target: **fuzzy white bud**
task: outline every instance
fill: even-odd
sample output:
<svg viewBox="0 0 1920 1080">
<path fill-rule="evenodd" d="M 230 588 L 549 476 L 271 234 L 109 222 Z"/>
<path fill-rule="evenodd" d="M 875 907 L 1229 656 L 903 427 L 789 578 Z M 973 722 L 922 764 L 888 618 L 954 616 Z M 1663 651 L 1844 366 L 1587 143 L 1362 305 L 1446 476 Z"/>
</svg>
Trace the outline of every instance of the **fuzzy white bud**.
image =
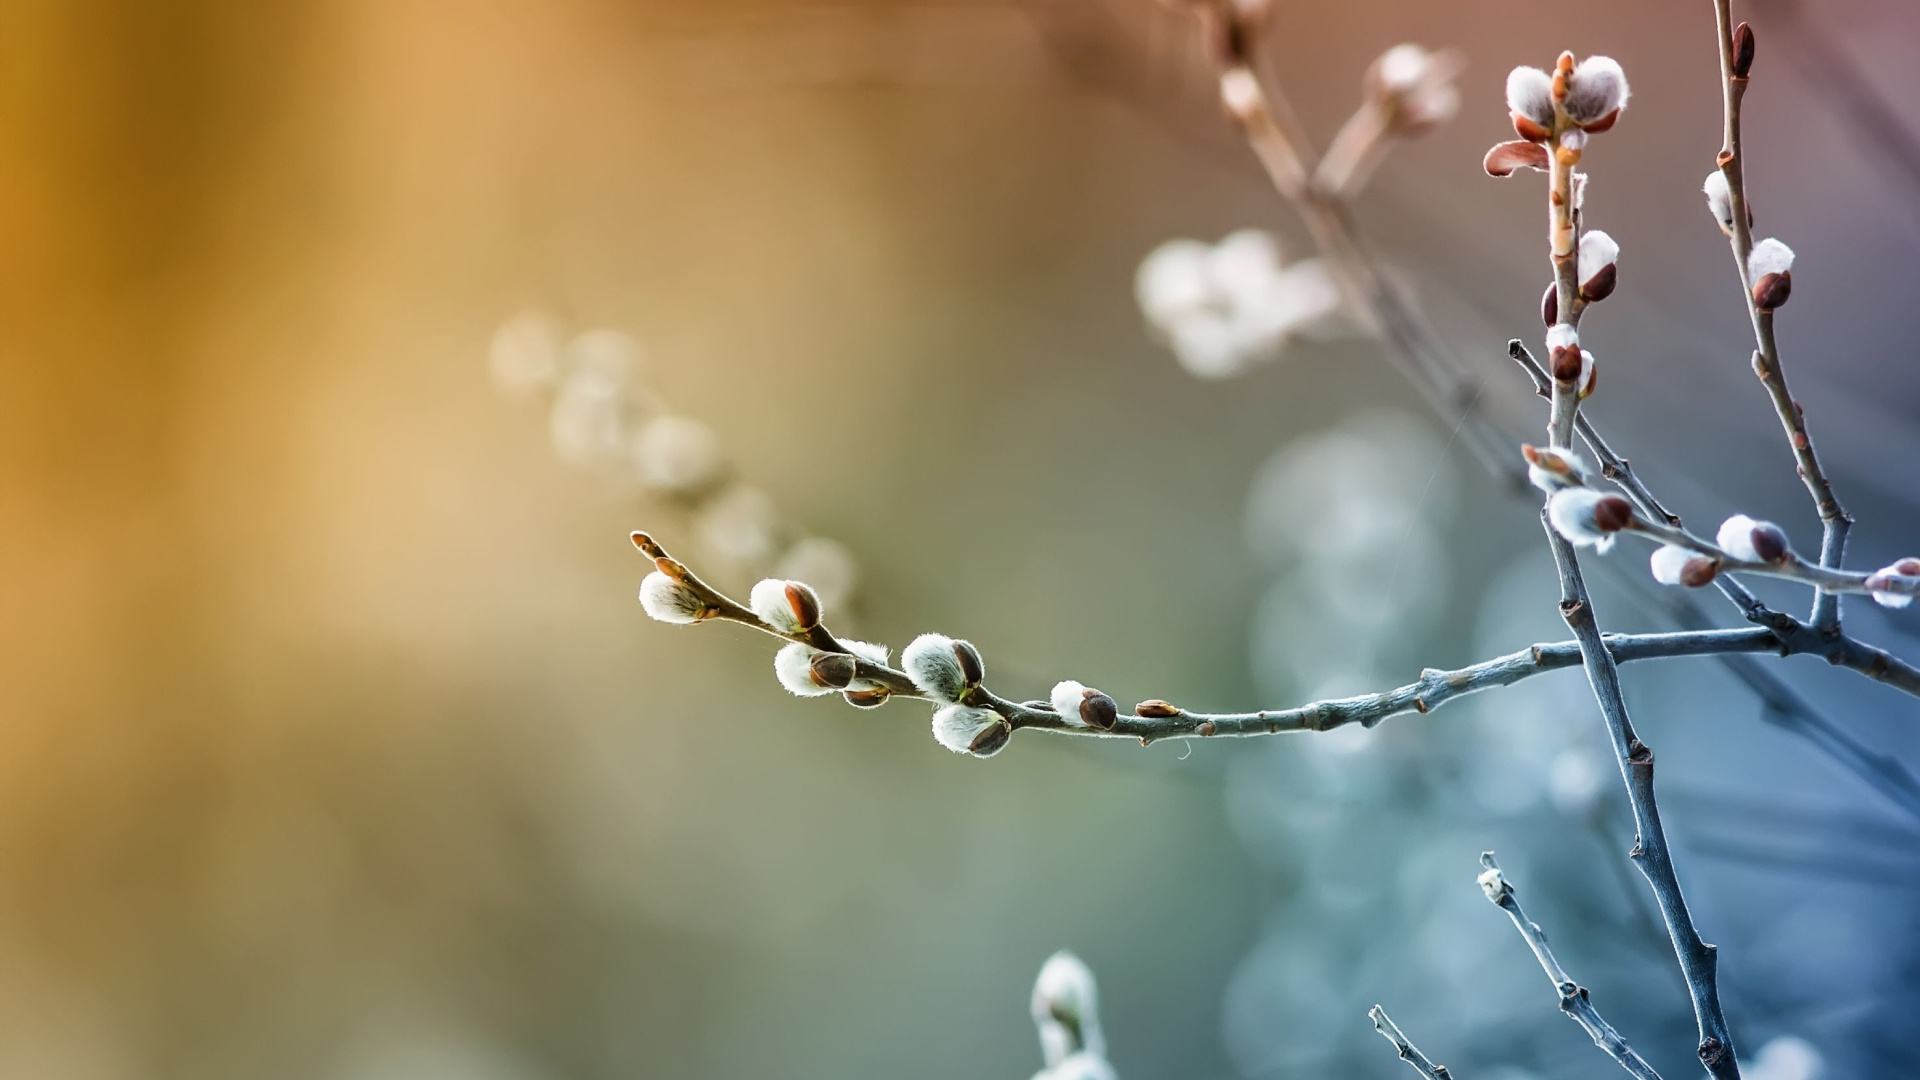
<svg viewBox="0 0 1920 1080">
<path fill-rule="evenodd" d="M 1545 70 L 1521 65 L 1510 72 L 1505 85 L 1505 100 L 1509 112 L 1526 119 L 1543 129 L 1550 130 L 1555 122 L 1555 114 L 1552 97 L 1552 79 Z M 1547 131 L 1543 131 L 1540 137 L 1544 138 Z"/>
<path fill-rule="evenodd" d="M 1795 258 L 1793 250 L 1778 239 L 1769 237 L 1756 243 L 1749 257 L 1748 268 L 1750 286 L 1756 285 L 1763 279 L 1772 274 L 1790 272 Z"/>
<path fill-rule="evenodd" d="M 1236 65 L 1221 76 L 1220 91 L 1222 103 L 1231 115 L 1242 120 L 1255 116 L 1260 107 L 1262 94 L 1257 80 L 1251 71 L 1245 67 Z"/>
<path fill-rule="evenodd" d="M 1498 904 L 1511 890 L 1501 870 L 1496 866 L 1489 866 L 1476 879 L 1483 892 L 1490 901 Z"/>
<path fill-rule="evenodd" d="M 1911 585 L 1911 579 L 1920 578 L 1920 558 L 1907 557 L 1880 569 L 1868 577 L 1866 584 L 1872 599 L 1881 606 L 1893 609 L 1903 609 L 1912 604 L 1914 599 L 1914 589 Z"/>
<path fill-rule="evenodd" d="M 1117 721 L 1117 706 L 1111 697 L 1074 680 L 1063 680 L 1053 687 L 1049 699 L 1052 709 L 1071 724 L 1110 731 Z"/>
<path fill-rule="evenodd" d="M 1723 170 L 1715 169 L 1707 175 L 1702 187 L 1711 214 L 1721 227 L 1722 231 L 1730 233 L 1734 223 L 1729 182 Z"/>
<path fill-rule="evenodd" d="M 644 578 L 639 589 L 638 597 L 647 614 L 658 621 L 680 624 L 695 623 L 706 617 L 707 607 L 694 589 L 662 572 L 654 570 Z"/>
<path fill-rule="evenodd" d="M 1605 56 L 1590 56 L 1577 64 L 1567 78 L 1567 95 L 1562 105 L 1569 118 L 1582 126 L 1596 125 L 1627 105 L 1631 90 L 1619 62 Z"/>
<path fill-rule="evenodd" d="M 774 670 L 779 683 L 792 694 L 803 697 L 823 696 L 837 692 L 837 688 L 822 685 L 814 678 L 812 664 L 815 657 L 821 655 L 819 650 L 800 643 L 790 643 L 777 650 L 774 657 Z"/>
<path fill-rule="evenodd" d="M 817 625 L 820 614 L 819 601 L 810 588 L 802 582 L 768 578 L 755 583 L 749 595 L 749 605 L 756 615 L 777 631 L 790 634 L 802 632 Z"/>
<path fill-rule="evenodd" d="M 1669 544 L 1658 548 L 1650 555 L 1650 566 L 1652 575 L 1657 582 L 1664 585 L 1675 586 L 1681 584 L 1683 573 L 1688 562 L 1695 557 L 1695 553 L 1683 547 Z"/>
<path fill-rule="evenodd" d="M 1093 974 L 1086 964 L 1070 952 L 1063 950 L 1050 957 L 1043 965 L 1034 985 L 1030 1001 L 1030 1012 L 1041 1041 L 1044 1061 L 1055 1067 L 1078 1051 L 1104 1058 L 1105 1046 L 1099 1023 L 1096 984 Z"/>
<path fill-rule="evenodd" d="M 1600 230 L 1592 230 L 1582 234 L 1579 241 L 1577 260 L 1577 275 L 1582 295 L 1591 303 L 1605 299 L 1614 290 L 1620 246 L 1608 233 Z"/>
<path fill-rule="evenodd" d="M 1557 323 L 1549 329 L 1545 339 L 1548 350 L 1554 352 L 1577 347 L 1579 340 L 1577 329 L 1569 323 Z"/>
<path fill-rule="evenodd" d="M 1771 522 L 1759 521 L 1740 513 L 1725 520 L 1716 533 L 1716 544 L 1733 559 L 1738 561 L 1771 563 L 1781 561 L 1789 552 L 1788 541 L 1783 531 Z"/>
<path fill-rule="evenodd" d="M 956 652 L 954 639 L 935 633 L 926 633 L 917 637 L 903 650 L 902 657 L 905 672 L 919 690 L 938 701 L 949 703 L 956 701 L 966 687 L 966 679 Z"/>
<path fill-rule="evenodd" d="M 1528 477 L 1533 486 L 1549 493 L 1568 487 L 1585 486 L 1587 471 L 1586 464 L 1579 454 L 1570 449 L 1537 448 L 1529 445 L 1522 445 L 1523 455 L 1528 463 Z"/>
<path fill-rule="evenodd" d="M 1004 719 L 991 710 L 949 703 L 934 711 L 931 730 L 937 742 L 951 751 L 989 758 L 1006 745 L 1011 731 Z"/>
<path fill-rule="evenodd" d="M 1135 284 L 1136 299 L 1147 320 L 1156 327 L 1169 331 L 1194 312 L 1204 312 L 1212 302 L 1213 288 L 1208 276 L 1209 244 L 1193 239 L 1176 239 L 1162 243 L 1143 259 L 1136 273 Z"/>
<path fill-rule="evenodd" d="M 1621 496 L 1601 493 L 1590 488 L 1570 487 L 1554 492 L 1548 499 L 1547 510 L 1550 523 L 1561 536 L 1577 546 L 1592 546 L 1603 553 L 1610 548 L 1616 532 L 1631 520 L 1631 505 Z"/>
</svg>

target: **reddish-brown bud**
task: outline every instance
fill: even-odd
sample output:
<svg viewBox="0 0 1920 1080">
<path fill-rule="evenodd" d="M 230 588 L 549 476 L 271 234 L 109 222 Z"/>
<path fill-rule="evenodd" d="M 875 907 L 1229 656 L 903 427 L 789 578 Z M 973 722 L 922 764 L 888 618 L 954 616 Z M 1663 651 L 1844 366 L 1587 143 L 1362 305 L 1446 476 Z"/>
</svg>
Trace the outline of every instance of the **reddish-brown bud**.
<svg viewBox="0 0 1920 1080">
<path fill-rule="evenodd" d="M 1755 306 L 1764 311 L 1771 311 L 1783 305 L 1788 300 L 1791 290 L 1791 271 L 1786 271 L 1764 275 L 1756 282 L 1752 291 Z"/>
<path fill-rule="evenodd" d="M 1559 321 L 1558 314 L 1558 287 L 1556 282 L 1549 281 L 1541 300 L 1541 313 L 1544 325 L 1551 327 Z"/>
<path fill-rule="evenodd" d="M 1617 281 L 1617 263 L 1608 262 L 1579 288 L 1581 297 L 1589 303 L 1598 302 L 1607 298 L 1614 291 Z"/>
<path fill-rule="evenodd" d="M 1514 131 L 1523 140 L 1533 143 L 1543 143 L 1551 137 L 1551 132 L 1523 113 L 1515 112 L 1510 114 Z"/>
<path fill-rule="evenodd" d="M 1150 718 L 1168 718 L 1180 715 L 1181 709 L 1167 701 L 1160 699 L 1148 699 L 1138 703 L 1135 707 L 1136 716 Z"/>
<path fill-rule="evenodd" d="M 799 630 L 809 630 L 818 625 L 821 614 L 819 600 L 811 588 L 800 582 L 788 581 L 784 590 L 786 600 L 794 615 Z"/>
<path fill-rule="evenodd" d="M 1747 22 L 1742 21 L 1735 28 L 1732 35 L 1732 52 L 1731 73 L 1734 78 L 1748 78 L 1755 58 L 1755 34 Z"/>
<path fill-rule="evenodd" d="M 1079 708 L 1080 718 L 1089 726 L 1102 730 L 1112 730 L 1117 723 L 1118 716 L 1116 702 L 1108 695 L 1096 690 L 1089 689 L 1085 693 Z"/>
<path fill-rule="evenodd" d="M 1011 727 L 1003 719 L 987 726 L 975 737 L 968 747 L 970 753 L 983 756 L 989 756 L 996 753 L 1006 745 L 1010 738 L 1012 731 Z"/>
<path fill-rule="evenodd" d="M 847 654 L 822 652 L 814 656 L 810 663 L 811 678 L 817 686 L 834 689 L 842 689 L 848 686 L 854 677 L 856 669 L 855 657 Z"/>
<path fill-rule="evenodd" d="M 1697 556 L 1687 560 L 1683 565 L 1680 574 L 1680 582 L 1684 587 L 1697 588 L 1710 583 L 1717 574 L 1720 565 L 1716 559 L 1705 556 Z"/>
<path fill-rule="evenodd" d="M 1496 144 L 1488 150 L 1483 160 L 1483 168 L 1489 176 L 1504 177 L 1523 167 L 1546 171 L 1550 168 L 1546 147 L 1531 141 L 1509 141 Z"/>
<path fill-rule="evenodd" d="M 978 686 L 984 678 L 984 661 L 976 647 L 966 640 L 954 640 L 953 650 L 960 667 L 965 686 Z"/>
<path fill-rule="evenodd" d="M 843 698 L 848 704 L 858 708 L 869 709 L 878 707 L 888 702 L 892 692 L 884 687 L 876 687 L 871 689 L 851 690 L 843 692 Z"/>
<path fill-rule="evenodd" d="M 1617 495 L 1608 495 L 1603 497 L 1594 504 L 1594 524 L 1602 532 L 1617 532 L 1632 523 L 1634 516 L 1632 503 L 1624 497 Z"/>
<path fill-rule="evenodd" d="M 1776 525 L 1770 522 L 1759 522 L 1751 529 L 1751 540 L 1755 554 L 1760 561 L 1768 563 L 1776 563 L 1782 561 L 1790 551 L 1790 544 L 1784 532 Z"/>
</svg>

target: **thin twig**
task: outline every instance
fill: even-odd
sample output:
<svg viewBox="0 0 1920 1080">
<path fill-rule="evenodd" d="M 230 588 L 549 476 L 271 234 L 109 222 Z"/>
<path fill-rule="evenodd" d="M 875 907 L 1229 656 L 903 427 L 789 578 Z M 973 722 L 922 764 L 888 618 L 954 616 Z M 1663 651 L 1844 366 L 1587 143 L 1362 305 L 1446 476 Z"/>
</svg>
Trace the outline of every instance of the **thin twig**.
<svg viewBox="0 0 1920 1080">
<path fill-rule="evenodd" d="M 1660 1076 L 1600 1014 L 1591 1001 L 1588 992 L 1569 976 L 1550 949 L 1545 931 L 1526 916 L 1510 883 L 1500 869 L 1492 852 L 1485 852 L 1479 857 L 1483 870 L 1478 880 L 1489 900 L 1506 912 L 1554 987 L 1562 1010 L 1585 1030 L 1597 1046 L 1619 1063 L 1628 1073 L 1643 1080 L 1660 1080 Z"/>
<path fill-rule="evenodd" d="M 1749 261 L 1754 246 L 1744 183 L 1741 118 L 1748 76 L 1735 73 L 1734 30 L 1729 0 L 1712 0 L 1718 37 L 1723 109 L 1723 143 L 1716 163 L 1727 181 L 1731 214 L 1730 246 L 1753 329 L 1757 349 L 1751 363 L 1766 389 L 1795 457 L 1798 473 L 1814 503 L 1823 526 L 1820 564 L 1834 569 L 1841 565 L 1852 520 L 1839 502 L 1819 462 L 1801 408 L 1790 392 L 1775 333 L 1773 310 L 1759 306 L 1750 284 Z M 1817 592 L 1810 620 L 1821 631 L 1836 630 L 1841 622 L 1839 593 L 1825 587 Z"/>
<path fill-rule="evenodd" d="M 1718 996 L 1716 950 L 1702 940 L 1695 929 L 1676 876 L 1654 794 L 1652 750 L 1637 737 L 1628 714 L 1613 657 L 1604 644 L 1573 546 L 1555 532 L 1543 514 L 1542 521 L 1558 570 L 1561 589 L 1560 613 L 1579 643 L 1591 688 L 1599 705 L 1627 790 L 1638 837 L 1629 855 L 1651 886 L 1688 988 L 1699 1030 L 1698 1057 L 1714 1080 L 1739 1080 L 1739 1069 Z"/>
<path fill-rule="evenodd" d="M 1414 1070 L 1430 1080 L 1451 1080 L 1452 1074 L 1445 1066 L 1435 1063 L 1410 1042 L 1401 1030 L 1384 1011 L 1380 1005 L 1376 1004 L 1369 1009 L 1368 1015 L 1376 1031 L 1391 1043 L 1400 1059 L 1408 1063 Z"/>
</svg>

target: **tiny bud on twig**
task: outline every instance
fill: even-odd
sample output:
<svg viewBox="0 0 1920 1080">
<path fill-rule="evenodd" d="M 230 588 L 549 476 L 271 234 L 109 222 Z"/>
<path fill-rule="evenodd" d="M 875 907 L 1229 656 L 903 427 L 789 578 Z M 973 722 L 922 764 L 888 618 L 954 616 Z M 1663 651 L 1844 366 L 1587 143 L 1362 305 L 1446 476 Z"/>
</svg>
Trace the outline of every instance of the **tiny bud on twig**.
<svg viewBox="0 0 1920 1080">
<path fill-rule="evenodd" d="M 1181 710 L 1170 702 L 1160 699 L 1148 699 L 1138 703 L 1134 710 L 1136 715 L 1145 718 L 1171 718 L 1181 715 Z"/>
<path fill-rule="evenodd" d="M 1055 685 L 1050 696 L 1050 707 L 1064 719 L 1100 730 L 1112 730 L 1118 719 L 1116 703 L 1109 695 L 1072 680 L 1065 680 Z"/>
<path fill-rule="evenodd" d="M 781 633 L 798 633 L 810 630 L 819 623 L 821 613 L 819 600 L 810 587 L 801 582 L 770 578 L 755 583 L 749 594 L 749 606 L 760 619 Z"/>
<path fill-rule="evenodd" d="M 680 624 L 691 624 L 707 618 L 711 613 L 707 604 L 693 588 L 662 571 L 656 570 L 644 578 L 639 589 L 639 600 L 647 614 L 658 621 Z"/>
<path fill-rule="evenodd" d="M 1732 54 L 1731 77 L 1743 79 L 1749 77 L 1755 58 L 1755 35 L 1749 24 L 1743 20 L 1735 28 L 1732 35 Z"/>
<path fill-rule="evenodd" d="M 1717 575 L 1718 563 L 1715 559 L 1676 545 L 1664 545 L 1654 551 L 1650 557 L 1651 572 L 1656 581 L 1664 585 L 1677 585 L 1692 588 L 1708 584 Z"/>
<path fill-rule="evenodd" d="M 1528 465 L 1529 479 L 1535 487 L 1550 493 L 1564 488 L 1586 486 L 1587 467 L 1580 455 L 1569 449 L 1542 448 L 1523 443 L 1521 452 Z"/>
<path fill-rule="evenodd" d="M 784 688 L 796 696 L 807 697 L 824 696 L 846 686 L 851 677 L 851 658 L 838 654 L 823 653 L 810 646 L 798 643 L 788 643 L 775 652 L 773 664 L 776 678 Z M 845 677 L 837 685 L 820 680 L 816 665 L 821 661 L 830 661 L 836 658 L 846 664 Z"/>
<path fill-rule="evenodd" d="M 1614 290 L 1617 282 L 1617 262 L 1620 251 L 1618 243 L 1605 231 L 1593 230 L 1582 234 L 1579 241 L 1577 260 L 1577 273 L 1581 297 L 1589 303 L 1605 300 Z"/>
<path fill-rule="evenodd" d="M 1792 552 L 1786 535 L 1778 526 L 1770 522 L 1756 520 L 1746 515 L 1734 515 L 1723 522 L 1716 534 L 1716 545 L 1737 561 L 1764 563 L 1779 563 Z"/>
<path fill-rule="evenodd" d="M 949 703 L 957 701 L 970 684 L 954 640 L 944 635 L 929 633 L 915 638 L 901 654 L 904 670 L 916 687 L 937 701 Z M 978 663 L 978 655 L 976 651 L 972 657 Z"/>
<path fill-rule="evenodd" d="M 1791 269 L 1795 256 L 1791 248 L 1775 238 L 1767 238 L 1756 244 L 1749 257 L 1748 274 L 1755 305 L 1763 311 L 1770 311 L 1783 305 L 1788 299 L 1791 289 Z"/>
<path fill-rule="evenodd" d="M 1617 532 L 1633 522 L 1632 504 L 1622 496 L 1599 492 L 1585 487 L 1569 487 L 1554 492 L 1547 503 L 1549 521 L 1560 535 L 1577 546 L 1593 546 L 1603 553 L 1611 546 Z"/>
<path fill-rule="evenodd" d="M 1569 119 L 1586 131 L 1600 133 L 1611 128 L 1628 102 L 1630 91 L 1624 72 L 1619 63 L 1606 56 L 1590 56 L 1560 77 L 1566 89 L 1562 106 Z"/>
<path fill-rule="evenodd" d="M 991 710 L 954 704 L 941 707 L 933 713 L 932 730 L 937 741 L 949 750 L 979 757 L 989 757 L 1005 747 L 1010 738 L 1011 728 L 1003 718 Z"/>
<path fill-rule="evenodd" d="M 1920 592 L 1920 558 L 1906 557 L 1880 569 L 1868 577 L 1865 584 L 1872 599 L 1882 606 L 1892 609 L 1905 608 L 1912 604 L 1916 590 Z"/>
</svg>

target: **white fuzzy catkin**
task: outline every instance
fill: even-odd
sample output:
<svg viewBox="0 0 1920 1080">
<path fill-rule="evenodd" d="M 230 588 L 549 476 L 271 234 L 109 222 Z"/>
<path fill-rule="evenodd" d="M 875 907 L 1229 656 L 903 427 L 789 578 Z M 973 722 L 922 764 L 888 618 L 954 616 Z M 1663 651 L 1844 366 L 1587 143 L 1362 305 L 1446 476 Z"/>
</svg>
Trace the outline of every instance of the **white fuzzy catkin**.
<svg viewBox="0 0 1920 1080">
<path fill-rule="evenodd" d="M 1762 279 L 1772 274 L 1790 272 L 1795 256 L 1791 248 L 1777 239 L 1769 237 L 1755 244 L 1748 260 L 1749 286 L 1757 285 Z"/>
<path fill-rule="evenodd" d="M 1890 585 L 1884 579 L 1896 577 L 1920 577 L 1920 559 L 1906 558 L 1881 568 L 1868 578 L 1869 595 L 1877 604 L 1890 609 L 1904 609 L 1913 603 L 1914 597 L 1911 592 L 1882 588 L 1873 588 L 1875 584 Z"/>
<path fill-rule="evenodd" d="M 1735 560 L 1751 562 L 1761 561 L 1753 541 L 1752 536 L 1754 529 L 1763 523 L 1743 514 L 1737 514 L 1726 519 L 1716 532 L 1716 545 Z"/>
<path fill-rule="evenodd" d="M 1607 56 L 1590 56 L 1576 65 L 1567 80 L 1568 91 L 1563 106 L 1570 119 L 1584 125 L 1601 120 L 1614 111 L 1625 107 L 1630 96 L 1630 87 L 1619 63 Z"/>
<path fill-rule="evenodd" d="M 1671 586 L 1681 585 L 1684 568 L 1695 557 L 1695 553 L 1683 547 L 1669 544 L 1655 549 L 1650 556 L 1650 567 L 1652 575 L 1658 583 Z"/>
<path fill-rule="evenodd" d="M 809 646 L 798 643 L 790 643 L 776 651 L 773 664 L 776 676 L 781 685 L 791 693 L 803 697 L 815 697 L 835 693 L 836 689 L 819 686 L 812 678 L 811 662 L 820 652 Z"/>
<path fill-rule="evenodd" d="M 954 704 L 948 704 L 935 711 L 932 720 L 932 733 L 939 744 L 956 753 L 974 754 L 972 747 L 977 739 L 990 728 L 1004 722 L 1000 716 L 990 710 Z M 975 755 L 985 757 L 997 753 L 1000 747 L 995 747 Z"/>
<path fill-rule="evenodd" d="M 654 571 L 645 577 L 640 585 L 638 597 L 646 613 L 656 620 L 669 623 L 686 624 L 699 621 L 705 613 L 705 605 L 692 588 L 659 571 Z"/>
<path fill-rule="evenodd" d="M 1035 981 L 1030 1001 L 1030 1012 L 1042 1043 L 1043 1059 L 1050 1067 L 1056 1066 L 1078 1051 L 1103 1058 L 1105 1054 L 1104 1038 L 1099 1025 L 1096 981 L 1088 966 L 1070 951 L 1062 950 L 1052 955 L 1043 965 Z"/>
<path fill-rule="evenodd" d="M 1504 896 L 1508 890 L 1507 882 L 1502 871 L 1496 867 L 1491 867 L 1484 870 L 1477 878 L 1477 882 L 1489 900 L 1498 903 Z"/>
<path fill-rule="evenodd" d="M 776 578 L 767 578 L 756 583 L 749 593 L 749 605 L 756 615 L 769 625 L 784 633 L 798 633 L 802 628 L 787 595 L 788 585 L 797 585 L 801 588 L 806 588 L 805 584 Z"/>
<path fill-rule="evenodd" d="M 1534 67 L 1522 66 L 1514 68 L 1509 74 L 1505 86 L 1505 101 L 1510 112 L 1526 117 L 1543 128 L 1552 129 L 1555 118 L 1552 96 L 1552 78 L 1546 71 Z"/>
<path fill-rule="evenodd" d="M 1578 281 L 1583 284 L 1590 281 L 1608 265 L 1617 263 L 1621 246 L 1607 233 L 1599 229 L 1582 233 L 1579 243 L 1577 261 Z"/>
<path fill-rule="evenodd" d="M 1534 487 L 1549 493 L 1571 486 L 1584 485 L 1588 469 L 1584 459 L 1576 452 L 1570 449 L 1546 449 L 1536 452 L 1537 461 L 1530 461 L 1528 467 L 1528 479 Z M 1558 458 L 1566 468 L 1565 474 L 1549 466 L 1553 458 Z"/>
<path fill-rule="evenodd" d="M 1578 346 L 1579 341 L 1577 329 L 1569 323 L 1561 322 L 1548 329 L 1545 340 L 1549 353 Z"/>
<path fill-rule="evenodd" d="M 903 650 L 902 661 L 906 673 L 917 688 L 937 701 L 950 703 L 956 700 L 965 688 L 965 678 L 955 653 L 953 639 L 942 634 L 926 633 L 917 637 Z"/>
<path fill-rule="evenodd" d="M 1548 518 L 1555 530 L 1565 539 L 1577 546 L 1592 546 L 1603 553 L 1610 548 L 1614 538 L 1613 534 L 1599 528 L 1594 510 L 1606 496 L 1589 488 L 1564 488 L 1555 492 L 1547 502 Z"/>
<path fill-rule="evenodd" d="M 1063 680 L 1054 686 L 1050 695 L 1050 703 L 1053 710 L 1072 724 L 1084 726 L 1081 713 L 1081 707 L 1087 687 L 1082 683 L 1072 680 Z"/>
<path fill-rule="evenodd" d="M 1710 212 L 1724 231 L 1731 231 L 1733 227 L 1733 215 L 1729 182 L 1724 172 L 1716 168 L 1708 174 L 1702 186 Z"/>
<path fill-rule="evenodd" d="M 840 643 L 861 660 L 885 667 L 891 652 L 887 646 L 848 638 L 839 638 Z M 856 691 L 878 689 L 879 684 L 867 679 L 855 678 L 846 689 Z"/>
</svg>

